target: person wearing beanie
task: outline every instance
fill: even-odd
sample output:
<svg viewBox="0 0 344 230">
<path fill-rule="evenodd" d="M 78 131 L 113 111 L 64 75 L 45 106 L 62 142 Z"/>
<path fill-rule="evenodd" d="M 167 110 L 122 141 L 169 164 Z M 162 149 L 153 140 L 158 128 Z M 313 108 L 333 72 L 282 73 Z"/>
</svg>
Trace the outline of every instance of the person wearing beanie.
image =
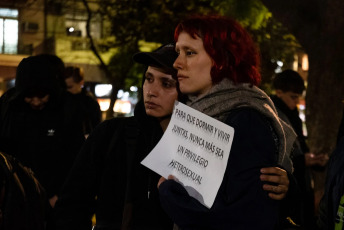
<svg viewBox="0 0 344 230">
<path fill-rule="evenodd" d="M 38 55 L 25 58 L 18 64 L 16 75 L 15 86 L 4 93 L 0 99 L 0 151 L 4 152 L 13 156 L 25 166 L 32 170 L 46 191 L 48 200 L 47 205 L 49 210 L 47 216 L 48 220 L 52 209 L 54 206 L 60 189 L 64 181 L 78 151 L 84 141 L 82 130 L 76 127 L 78 120 L 76 119 L 73 101 L 67 100 L 66 92 L 61 82 L 59 73 L 57 71 L 57 62 L 53 62 L 44 55 Z"/>
</svg>

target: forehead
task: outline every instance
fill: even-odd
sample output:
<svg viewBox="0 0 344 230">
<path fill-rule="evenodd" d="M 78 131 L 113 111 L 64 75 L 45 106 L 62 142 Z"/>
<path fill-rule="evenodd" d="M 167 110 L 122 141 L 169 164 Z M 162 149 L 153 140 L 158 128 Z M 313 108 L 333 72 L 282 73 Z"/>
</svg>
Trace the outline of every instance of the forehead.
<svg viewBox="0 0 344 230">
<path fill-rule="evenodd" d="M 146 76 L 149 75 L 156 76 L 154 77 L 159 77 L 163 78 L 161 77 L 168 79 L 172 79 L 173 81 L 172 74 L 168 73 L 168 71 L 162 68 L 157 67 L 149 66 L 146 72 Z"/>
<path fill-rule="evenodd" d="M 180 49 L 195 48 L 199 48 L 203 47 L 203 41 L 199 36 L 195 35 L 195 37 L 192 37 L 189 33 L 185 32 L 181 32 L 178 37 L 178 39 L 176 43 L 176 49 Z"/>
<path fill-rule="evenodd" d="M 282 91 L 283 94 L 290 96 L 301 96 L 303 95 L 292 91 Z"/>
</svg>

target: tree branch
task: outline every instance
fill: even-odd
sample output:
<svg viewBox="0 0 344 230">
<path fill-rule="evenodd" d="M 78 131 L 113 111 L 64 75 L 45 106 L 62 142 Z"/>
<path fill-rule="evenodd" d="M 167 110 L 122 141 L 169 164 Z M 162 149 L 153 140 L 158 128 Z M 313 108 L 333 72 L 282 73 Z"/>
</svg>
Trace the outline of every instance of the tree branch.
<svg viewBox="0 0 344 230">
<path fill-rule="evenodd" d="M 86 24 L 86 30 L 87 36 L 90 42 L 90 47 L 93 52 L 100 62 L 101 69 L 103 69 L 108 79 L 111 79 L 111 73 L 108 69 L 107 65 L 105 64 L 98 51 L 94 43 L 93 37 L 92 36 L 90 32 L 90 22 L 92 17 L 92 13 L 86 0 L 82 0 L 84 5 L 87 11 L 88 15 L 88 16 Z"/>
<path fill-rule="evenodd" d="M 310 47 L 308 42 L 312 41 L 311 37 L 315 36 L 320 34 L 321 28 L 322 23 L 321 23 L 323 15 L 321 10 L 324 6 L 323 0 L 301 0 L 303 1 L 295 0 L 261 0 L 264 5 L 272 12 L 273 16 L 277 19 L 293 33 L 300 43 L 306 50 Z"/>
</svg>

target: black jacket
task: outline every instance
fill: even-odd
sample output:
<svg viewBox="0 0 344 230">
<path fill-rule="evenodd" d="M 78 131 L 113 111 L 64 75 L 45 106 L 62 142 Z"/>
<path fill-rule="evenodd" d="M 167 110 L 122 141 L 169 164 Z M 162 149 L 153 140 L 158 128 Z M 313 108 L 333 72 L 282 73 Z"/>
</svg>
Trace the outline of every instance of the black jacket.
<svg viewBox="0 0 344 230">
<path fill-rule="evenodd" d="M 81 93 L 75 94 L 73 94 L 69 93 L 70 100 L 73 100 L 77 103 L 75 103 L 78 108 L 78 114 L 80 115 L 80 119 L 82 127 L 81 127 L 85 135 L 89 135 L 100 122 L 101 122 L 102 116 L 101 112 L 100 107 L 96 99 L 84 89 L 83 89 Z"/>
<path fill-rule="evenodd" d="M 338 142 L 337 147 L 331 155 L 328 165 L 328 169 L 325 186 L 324 194 L 320 202 L 319 207 L 319 212 L 318 225 L 319 229 L 324 230 L 330 230 L 334 229 L 335 223 L 339 223 L 338 219 L 341 219 L 337 214 L 341 198 L 344 194 L 344 175 L 343 171 L 344 165 L 344 136 Z"/>
<path fill-rule="evenodd" d="M 46 189 L 48 198 L 58 193 L 63 183 L 84 140 L 84 136 L 80 124 L 75 102 L 67 97 L 67 93 L 62 87 L 49 61 L 41 57 L 32 56 L 23 60 L 18 66 L 15 87 L 8 90 L 0 99 L 0 151 L 13 155 L 24 165 L 32 169 L 43 186 Z M 49 100 L 45 107 L 41 110 L 35 110 L 31 109 L 30 105 L 24 101 L 26 94 L 33 89 L 38 89 L 43 90 L 49 94 Z"/>
<path fill-rule="evenodd" d="M 297 109 L 291 110 L 288 107 L 281 99 L 276 96 L 271 96 L 272 99 L 275 105 L 278 112 L 279 117 L 292 127 L 297 135 L 297 141 L 294 147 L 291 158 L 293 162 L 294 170 L 293 175 L 296 180 L 296 184 L 297 188 L 292 188 L 297 190 L 292 199 L 286 199 L 284 209 L 289 208 L 289 216 L 291 212 L 294 221 L 299 224 L 305 229 L 313 230 L 315 228 L 314 201 L 314 192 L 312 186 L 312 178 L 310 168 L 307 168 L 305 164 L 305 158 L 304 154 L 310 151 L 307 145 L 305 136 L 303 135 L 302 126 L 302 122 L 299 116 L 299 113 Z"/>
<path fill-rule="evenodd" d="M 72 229 L 91 229 L 91 216 L 96 213 L 96 229 L 107 229 L 111 230 L 124 229 L 167 229 L 171 230 L 173 225 L 161 208 L 157 190 L 157 184 L 160 177 L 140 163 L 160 139 L 162 135 L 162 131 L 158 123 L 153 119 L 148 118 L 143 111 L 143 105 L 138 104 L 135 111 L 135 117 L 125 118 L 114 118 L 103 122 L 91 133 L 82 149 L 66 182 L 56 206 L 56 228 L 61 230 Z"/>
<path fill-rule="evenodd" d="M 276 137 L 269 123 L 263 116 L 253 109 L 247 109 L 243 108 L 232 112 L 227 119 L 225 123 L 234 128 L 235 132 L 226 170 L 223 180 L 216 197 L 213 206 L 209 209 L 188 195 L 185 189 L 178 183 L 172 180 L 168 180 L 162 183 L 159 188 L 161 203 L 164 209 L 177 225 L 184 230 L 226 230 L 249 229 L 270 230 L 276 227 L 278 220 L 278 216 L 279 202 L 269 198 L 267 192 L 263 190 L 263 183 L 260 179 L 260 169 L 266 167 L 277 166 L 278 148 L 276 141 Z"/>
</svg>

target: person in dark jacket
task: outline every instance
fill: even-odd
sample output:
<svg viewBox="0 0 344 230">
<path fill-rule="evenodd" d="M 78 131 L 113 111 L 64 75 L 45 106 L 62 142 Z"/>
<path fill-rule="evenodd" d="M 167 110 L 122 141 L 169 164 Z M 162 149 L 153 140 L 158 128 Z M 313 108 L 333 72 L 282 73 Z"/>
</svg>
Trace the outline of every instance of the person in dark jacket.
<svg viewBox="0 0 344 230">
<path fill-rule="evenodd" d="M 329 161 L 324 193 L 319 205 L 319 217 L 317 221 L 318 228 L 321 230 L 340 229 L 340 230 L 344 229 L 344 175 L 343 171 L 344 165 L 344 109 L 337 136 L 337 143 L 336 148 L 331 155 Z"/>
<path fill-rule="evenodd" d="M 343 167 L 344 169 L 344 136 L 338 142 L 336 147 L 332 154 L 328 163 L 328 168 L 325 185 L 324 194 L 320 202 L 319 207 L 319 217 L 317 221 L 317 226 L 319 230 L 340 230 L 344 229 L 344 178 Z"/>
<path fill-rule="evenodd" d="M 316 155 L 310 152 L 303 133 L 302 124 L 297 106 L 304 90 L 305 90 L 304 81 L 300 75 L 295 71 L 288 69 L 276 75 L 273 81 L 273 86 L 275 90 L 275 95 L 271 96 L 272 100 L 274 103 L 278 112 L 279 117 L 292 127 L 297 135 L 297 142 L 292 157 L 294 168 L 293 174 L 296 179 L 300 194 L 299 193 L 298 204 L 295 204 L 300 208 L 294 211 L 299 213 L 294 216 L 298 216 L 297 222 L 306 229 L 312 230 L 315 229 L 316 218 L 315 216 L 314 193 L 312 186 L 312 182 L 311 167 L 322 167 L 327 163 L 328 157 L 324 154 L 318 154 Z"/>
<path fill-rule="evenodd" d="M 127 118 L 114 118 L 103 122 L 91 133 L 81 151 L 66 182 L 56 205 L 56 229 L 92 229 L 91 216 L 96 213 L 96 224 L 94 229 L 151 229 L 172 229 L 173 223 L 161 208 L 156 185 L 160 176 L 140 164 L 143 159 L 153 148 L 160 139 L 163 133 L 163 129 L 167 126 L 173 108 L 172 103 L 178 99 L 177 82 L 171 77 L 177 72 L 171 67 L 176 55 L 173 44 L 171 44 L 163 46 L 151 53 L 140 53 L 134 56 L 134 60 L 149 65 L 144 77 L 143 92 L 143 99 L 136 105 L 134 116 Z"/>
<path fill-rule="evenodd" d="M 64 74 L 67 90 L 76 101 L 80 109 L 80 113 L 82 116 L 81 120 L 82 122 L 82 127 L 84 131 L 86 138 L 90 133 L 101 121 L 102 116 L 99 104 L 92 94 L 86 90 L 83 86 L 84 86 L 84 76 L 82 69 L 78 67 L 69 66 L 65 68 L 65 74 Z"/>
<path fill-rule="evenodd" d="M 0 150 L 13 156 L 25 166 L 31 168 L 46 191 L 50 206 L 54 207 L 59 191 L 65 179 L 77 153 L 84 141 L 82 130 L 78 129 L 75 124 L 78 122 L 74 111 L 75 105 L 73 101 L 67 100 L 66 92 L 61 85 L 60 79 L 55 62 L 43 55 L 25 57 L 18 65 L 16 76 L 15 87 L 8 90 L 0 99 Z"/>
<path fill-rule="evenodd" d="M 263 183 L 260 179 L 260 168 L 270 166 L 279 166 L 291 172 L 292 166 L 289 156 L 295 139 L 295 134 L 286 124 L 277 117 L 277 113 L 269 97 L 262 91 L 256 87 L 260 82 L 259 65 L 259 55 L 248 33 L 236 21 L 220 16 L 196 16 L 185 20 L 176 27 L 175 33 L 176 49 L 178 56 L 173 66 L 178 70 L 177 76 L 181 92 L 187 95 L 187 105 L 234 128 L 235 132 L 225 174 L 212 207 L 209 209 L 190 196 L 182 185 L 172 179 L 166 180 L 162 177 L 159 183 L 159 193 L 162 206 L 175 223 L 182 229 L 260 229 L 265 230 L 274 229 L 278 221 L 279 201 L 271 200 L 263 189 Z"/>
</svg>

